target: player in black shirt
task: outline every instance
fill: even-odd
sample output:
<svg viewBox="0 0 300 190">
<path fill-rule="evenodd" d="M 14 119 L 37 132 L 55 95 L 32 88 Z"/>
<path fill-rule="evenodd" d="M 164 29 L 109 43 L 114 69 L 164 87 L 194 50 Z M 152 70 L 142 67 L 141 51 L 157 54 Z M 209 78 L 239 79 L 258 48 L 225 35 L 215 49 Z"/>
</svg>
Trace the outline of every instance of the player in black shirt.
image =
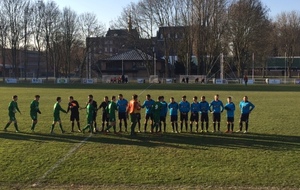
<svg viewBox="0 0 300 190">
<path fill-rule="evenodd" d="M 67 114 L 70 110 L 71 112 L 70 119 L 72 128 L 71 132 L 74 132 L 74 122 L 76 119 L 78 130 L 78 132 L 81 132 L 80 126 L 79 115 L 79 104 L 76 100 L 75 101 L 73 96 L 71 96 L 70 95 L 69 100 L 67 111 Z"/>
<path fill-rule="evenodd" d="M 107 109 L 106 109 L 108 105 L 110 102 L 108 98 L 108 96 L 105 96 L 103 101 L 100 105 L 98 109 L 98 110 L 102 108 L 102 127 L 101 131 L 104 132 L 104 127 L 106 123 L 106 129 L 108 126 L 109 120 L 108 116 Z"/>
</svg>

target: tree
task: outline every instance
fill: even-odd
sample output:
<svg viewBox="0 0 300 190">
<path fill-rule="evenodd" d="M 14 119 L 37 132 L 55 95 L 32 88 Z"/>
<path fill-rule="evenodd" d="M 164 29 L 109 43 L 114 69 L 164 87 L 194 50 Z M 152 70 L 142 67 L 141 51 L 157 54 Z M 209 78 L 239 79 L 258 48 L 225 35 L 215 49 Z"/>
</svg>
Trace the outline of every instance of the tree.
<svg viewBox="0 0 300 190">
<path fill-rule="evenodd" d="M 300 16 L 298 12 L 293 11 L 291 12 L 282 12 L 281 14 L 277 15 L 275 23 L 276 31 L 276 39 L 278 50 L 279 55 L 284 55 L 286 58 L 287 68 L 288 76 L 291 77 L 291 72 L 290 68 L 292 65 L 294 60 L 294 56 L 300 53 L 300 48 L 299 44 L 300 36 Z"/>
<path fill-rule="evenodd" d="M 228 15 L 228 30 L 227 28 L 228 44 L 229 44 L 228 51 L 233 54 L 235 64 L 238 72 L 238 76 L 240 77 L 244 74 L 244 70 L 248 67 L 251 60 L 252 55 L 261 44 L 258 42 L 264 37 L 264 35 L 268 29 L 269 23 L 267 16 L 267 10 L 262 4 L 260 0 L 239 0 L 234 2 L 229 6 Z"/>
</svg>

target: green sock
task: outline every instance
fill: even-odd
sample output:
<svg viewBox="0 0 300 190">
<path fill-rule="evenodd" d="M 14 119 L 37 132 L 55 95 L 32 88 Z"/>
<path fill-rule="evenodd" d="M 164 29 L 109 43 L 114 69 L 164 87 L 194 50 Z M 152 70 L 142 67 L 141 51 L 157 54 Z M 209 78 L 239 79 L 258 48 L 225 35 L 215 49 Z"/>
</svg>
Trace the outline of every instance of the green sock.
<svg viewBox="0 0 300 190">
<path fill-rule="evenodd" d="M 6 130 L 9 126 L 10 124 L 11 123 L 7 123 L 5 127 Z"/>
<path fill-rule="evenodd" d="M 31 130 L 34 130 L 36 125 L 36 123 L 32 123 Z"/>
<path fill-rule="evenodd" d="M 54 128 L 54 124 L 52 124 L 51 129 L 51 133 L 53 133 Z"/>
<path fill-rule="evenodd" d="M 18 131 L 18 124 L 16 123 L 14 123 L 15 130 Z"/>
</svg>

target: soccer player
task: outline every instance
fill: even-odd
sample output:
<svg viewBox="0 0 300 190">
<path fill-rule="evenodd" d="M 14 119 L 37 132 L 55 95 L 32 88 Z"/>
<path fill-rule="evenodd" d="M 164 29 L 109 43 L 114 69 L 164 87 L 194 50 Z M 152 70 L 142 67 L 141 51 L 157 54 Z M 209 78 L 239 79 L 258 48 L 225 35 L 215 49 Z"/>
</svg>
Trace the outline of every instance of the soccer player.
<svg viewBox="0 0 300 190">
<path fill-rule="evenodd" d="M 161 96 L 160 98 L 160 102 L 162 106 L 160 114 L 159 132 L 163 132 L 162 131 L 165 133 L 166 131 L 166 117 L 168 110 L 168 105 L 166 101 L 164 101 L 164 96 Z M 163 130 L 162 129 L 162 124 L 164 128 L 163 129 Z"/>
<path fill-rule="evenodd" d="M 232 101 L 232 97 L 228 97 L 227 99 L 227 103 L 224 108 L 227 112 L 226 114 L 227 118 L 227 131 L 226 129 L 225 133 L 232 133 L 234 128 L 234 117 L 235 105 Z"/>
<path fill-rule="evenodd" d="M 156 102 L 153 104 L 151 109 L 153 114 L 153 120 L 154 124 L 152 125 L 151 132 L 152 134 L 154 131 L 154 127 L 155 129 L 156 134 L 158 131 L 160 120 L 160 116 L 162 108 L 162 105 L 160 101 L 161 100 L 161 96 L 159 96 Z"/>
<path fill-rule="evenodd" d="M 138 119 L 138 110 L 142 109 L 141 108 L 141 106 L 138 101 L 138 95 L 134 94 L 133 96 L 132 94 L 132 99 L 129 103 L 127 109 L 127 113 L 129 114 L 131 123 L 131 131 L 130 135 L 132 136 L 136 136 L 135 129 Z"/>
<path fill-rule="evenodd" d="M 35 95 L 35 97 L 33 101 L 31 102 L 30 107 L 30 115 L 32 120 L 31 131 L 34 132 L 35 128 L 36 125 L 38 121 L 37 119 L 37 115 L 38 113 L 41 114 L 41 111 L 39 109 L 39 103 L 40 95 Z"/>
<path fill-rule="evenodd" d="M 178 112 L 179 106 L 177 102 L 176 103 L 174 97 L 171 97 L 170 100 L 170 104 L 169 102 L 168 106 L 170 117 L 170 119 L 172 127 L 172 132 L 178 133 L 178 122 L 177 124 L 178 118 Z"/>
<path fill-rule="evenodd" d="M 197 96 L 194 96 L 193 98 L 193 102 L 191 104 L 191 109 L 190 124 L 190 130 L 191 134 L 193 132 L 192 127 L 193 129 L 193 123 L 195 123 L 196 127 L 196 131 L 198 134 L 198 126 L 199 128 L 198 124 L 199 120 L 200 104 L 199 104 Z"/>
<path fill-rule="evenodd" d="M 74 132 L 74 122 L 76 119 L 78 130 L 78 132 L 81 132 L 80 126 L 79 113 L 79 104 L 76 100 L 75 101 L 73 96 L 70 96 L 69 99 L 68 107 L 67 110 L 67 114 L 70 110 L 71 112 L 70 118 L 71 124 L 71 132 Z"/>
<path fill-rule="evenodd" d="M 210 110 L 213 115 L 213 131 L 211 132 L 216 132 L 216 122 L 218 125 L 218 132 L 220 132 L 221 113 L 223 112 L 224 108 L 224 106 L 221 100 L 219 100 L 219 96 L 217 93 L 214 97 L 214 100 L 210 103 L 209 108 L 210 106 Z"/>
<path fill-rule="evenodd" d="M 181 133 L 183 129 L 183 122 L 185 122 L 186 133 L 188 130 L 188 114 L 190 110 L 190 103 L 186 100 L 186 96 L 184 96 L 186 95 L 182 96 L 182 100 L 179 104 L 180 117 Z"/>
<path fill-rule="evenodd" d="M 117 102 L 118 111 L 119 125 L 120 129 L 119 132 L 122 132 L 122 119 L 124 122 L 125 132 L 127 132 L 127 116 L 126 109 L 128 105 L 128 101 L 125 99 L 124 98 L 122 94 L 119 94 L 118 96 L 119 100 Z"/>
<path fill-rule="evenodd" d="M 62 127 L 62 123 L 60 117 L 60 111 L 65 112 L 63 113 L 67 113 L 67 111 L 65 111 L 65 110 L 61 108 L 60 104 L 62 100 L 61 101 L 61 97 L 57 97 L 56 100 L 57 101 L 54 105 L 53 114 L 53 122 L 52 124 L 50 133 L 53 134 L 54 126 L 55 128 L 56 123 L 59 123 L 59 127 L 60 127 L 62 133 L 64 133 L 65 132 Z"/>
<path fill-rule="evenodd" d="M 156 101 L 152 100 L 150 94 L 148 94 L 146 95 L 146 99 L 143 103 L 142 108 L 146 108 L 145 113 L 146 117 L 145 115 L 144 131 L 145 133 L 147 130 L 147 124 L 149 119 L 151 120 L 150 123 L 151 127 L 149 128 L 152 129 L 153 125 L 153 116 L 152 111 L 151 109 L 155 102 Z"/>
<path fill-rule="evenodd" d="M 104 132 L 105 125 L 106 123 L 106 128 L 108 127 L 109 121 L 107 110 L 106 108 L 110 102 L 108 99 L 108 96 L 105 96 L 103 101 L 100 105 L 98 109 L 98 110 L 102 108 L 102 127 L 101 132 Z"/>
<path fill-rule="evenodd" d="M 205 96 L 202 96 L 201 98 L 201 102 L 199 103 L 200 109 L 201 119 L 200 117 L 201 123 L 201 131 L 200 131 L 202 134 L 203 130 L 204 132 L 208 132 L 209 122 L 208 113 L 210 110 L 209 103 L 204 99 L 206 99 Z M 204 129 L 204 121 L 206 124 L 206 126 L 205 131 Z"/>
<path fill-rule="evenodd" d="M 112 96 L 111 100 L 107 107 L 107 112 L 109 116 L 108 115 L 109 119 L 109 125 L 106 129 L 106 131 L 107 133 L 112 126 L 115 134 L 116 134 L 116 119 L 115 112 L 118 110 L 116 102 L 116 96 Z M 126 118 L 126 113 L 125 116 Z"/>
<path fill-rule="evenodd" d="M 14 123 L 14 125 L 16 132 L 19 132 L 17 121 L 16 116 L 15 118 L 15 114 L 17 111 L 21 114 L 20 110 L 19 110 L 17 102 L 18 101 L 18 97 L 19 96 L 15 95 L 12 97 L 12 101 L 9 103 L 8 110 L 9 120 L 4 129 L 4 131 L 7 131 L 7 129 L 13 121 Z"/>
<path fill-rule="evenodd" d="M 250 114 L 255 107 L 252 103 L 248 101 L 248 97 L 246 96 L 244 96 L 242 101 L 241 101 L 239 105 L 241 112 L 241 114 L 239 124 L 239 130 L 236 132 L 240 132 L 242 131 L 243 123 L 241 122 L 245 122 L 245 129 L 244 133 L 247 133 L 248 131 L 249 114 Z"/>
<path fill-rule="evenodd" d="M 96 133 L 98 131 L 96 117 L 97 119 L 97 109 L 98 111 L 97 106 L 98 108 L 97 103 L 94 99 L 92 94 L 88 95 L 88 102 L 84 108 L 81 109 L 86 109 L 89 104 L 92 104 L 93 110 L 93 111 L 91 110 L 93 114 L 93 125 L 92 123 L 93 132 Z"/>
<path fill-rule="evenodd" d="M 86 111 L 87 125 L 83 128 L 82 132 L 85 133 L 85 130 L 89 129 L 89 132 L 92 133 L 93 133 L 93 125 L 94 111 L 96 108 L 94 107 L 92 102 L 94 101 L 91 99 L 89 99 L 87 104 L 86 107 Z"/>
</svg>

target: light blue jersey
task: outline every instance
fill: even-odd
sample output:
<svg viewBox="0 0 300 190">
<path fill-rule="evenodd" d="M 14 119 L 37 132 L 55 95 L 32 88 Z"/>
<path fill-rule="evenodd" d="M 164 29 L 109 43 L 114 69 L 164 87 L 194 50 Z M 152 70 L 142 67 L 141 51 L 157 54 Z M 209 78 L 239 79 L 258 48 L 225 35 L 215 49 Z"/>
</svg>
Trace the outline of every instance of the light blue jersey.
<svg viewBox="0 0 300 190">
<path fill-rule="evenodd" d="M 224 107 L 222 101 L 218 100 L 218 101 L 213 100 L 210 104 L 210 110 L 214 113 L 219 113 L 223 112 Z"/>
<path fill-rule="evenodd" d="M 239 105 L 240 109 L 242 114 L 247 114 L 251 112 L 255 107 L 251 102 L 248 101 L 244 102 L 246 101 L 241 101 Z"/>
<path fill-rule="evenodd" d="M 177 102 L 172 102 L 168 104 L 169 111 L 169 115 L 178 115 L 178 112 L 179 106 Z"/>
<path fill-rule="evenodd" d="M 127 107 L 128 103 L 129 102 L 125 99 L 120 100 L 120 98 L 117 102 L 117 106 L 118 112 L 122 112 L 120 113 L 125 112 L 126 112 Z"/>
<path fill-rule="evenodd" d="M 235 105 L 233 102 L 229 102 L 231 103 L 227 103 L 225 106 L 225 110 L 227 111 L 226 115 L 228 116 L 226 117 L 234 117 Z"/>
</svg>

